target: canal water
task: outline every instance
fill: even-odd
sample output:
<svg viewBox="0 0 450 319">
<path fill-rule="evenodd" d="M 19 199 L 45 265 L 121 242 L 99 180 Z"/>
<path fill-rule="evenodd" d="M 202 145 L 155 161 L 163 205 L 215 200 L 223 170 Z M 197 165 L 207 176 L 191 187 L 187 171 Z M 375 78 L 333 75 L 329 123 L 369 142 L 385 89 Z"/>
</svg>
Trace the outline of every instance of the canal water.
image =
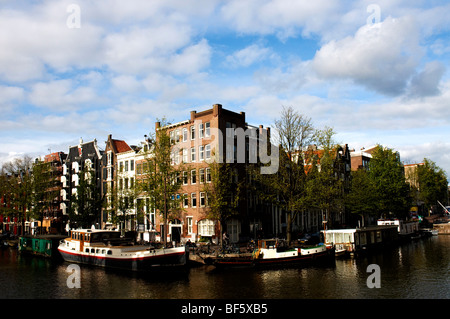
<svg viewBox="0 0 450 319">
<path fill-rule="evenodd" d="M 231 269 L 218 271 L 211 266 L 203 266 L 190 269 L 186 275 L 145 275 L 85 266 L 80 266 L 80 288 L 68 288 L 68 279 L 72 272 L 68 272 L 69 263 L 19 254 L 16 249 L 0 249 L 0 299 L 175 299 L 231 299 L 235 300 L 250 299 L 367 299 L 450 299 L 450 236 L 441 235 L 423 239 L 356 259 L 337 259 L 334 266 L 263 270 L 249 269 Z M 368 271 L 368 266 L 374 264 L 379 266 L 378 276 L 379 288 L 368 288 L 368 278 L 377 272 Z"/>
</svg>

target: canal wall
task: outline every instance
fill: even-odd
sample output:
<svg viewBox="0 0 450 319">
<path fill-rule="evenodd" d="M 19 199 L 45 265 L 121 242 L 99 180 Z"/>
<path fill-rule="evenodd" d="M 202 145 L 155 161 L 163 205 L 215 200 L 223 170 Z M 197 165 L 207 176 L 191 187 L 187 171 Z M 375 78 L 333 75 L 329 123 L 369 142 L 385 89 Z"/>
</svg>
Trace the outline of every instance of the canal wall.
<svg viewBox="0 0 450 319">
<path fill-rule="evenodd" d="M 450 235 L 450 223 L 445 223 L 447 224 L 434 224 L 434 229 L 437 229 L 439 235 Z"/>
</svg>

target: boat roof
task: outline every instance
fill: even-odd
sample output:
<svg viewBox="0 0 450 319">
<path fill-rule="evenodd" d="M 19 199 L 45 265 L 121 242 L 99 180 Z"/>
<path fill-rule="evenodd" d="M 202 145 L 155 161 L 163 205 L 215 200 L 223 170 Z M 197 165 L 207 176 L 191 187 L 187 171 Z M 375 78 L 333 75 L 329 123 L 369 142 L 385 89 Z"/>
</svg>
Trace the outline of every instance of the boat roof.
<svg viewBox="0 0 450 319">
<path fill-rule="evenodd" d="M 98 233 L 113 232 L 115 233 L 120 231 L 116 230 L 110 230 L 94 229 L 73 229 L 70 231 L 74 232 L 78 232 L 93 233 Z"/>
</svg>

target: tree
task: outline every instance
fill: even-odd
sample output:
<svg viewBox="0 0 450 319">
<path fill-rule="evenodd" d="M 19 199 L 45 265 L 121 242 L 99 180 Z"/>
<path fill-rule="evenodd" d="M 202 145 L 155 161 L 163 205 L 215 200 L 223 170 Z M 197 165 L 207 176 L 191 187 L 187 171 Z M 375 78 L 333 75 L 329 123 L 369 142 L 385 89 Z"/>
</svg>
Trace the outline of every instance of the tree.
<svg viewBox="0 0 450 319">
<path fill-rule="evenodd" d="M 398 152 L 378 144 L 372 154 L 372 158 L 369 164 L 369 168 L 368 175 L 374 187 L 376 198 L 375 207 L 380 215 L 390 216 L 391 214 L 398 218 L 402 218 L 406 217 L 410 207 L 411 201 L 409 187 L 405 180 L 404 167 L 400 160 L 400 156 Z"/>
<path fill-rule="evenodd" d="M 241 193 L 244 186 L 242 182 L 237 182 L 238 178 L 238 172 L 234 165 L 229 163 L 222 163 L 222 161 L 217 160 L 210 162 L 208 167 L 211 175 L 211 183 L 204 183 L 204 190 L 207 194 L 208 208 L 207 218 L 219 221 L 219 232 L 221 235 L 223 226 L 228 218 L 237 215 L 239 202 L 241 198 Z M 220 237 L 218 241 L 222 242 L 222 237 Z"/>
<path fill-rule="evenodd" d="M 155 209 L 163 216 L 164 224 L 163 229 L 164 245 L 167 245 L 167 232 L 168 234 L 167 223 L 168 219 L 178 218 L 182 210 L 181 205 L 183 198 L 176 196 L 181 187 L 181 175 L 183 170 L 182 165 L 174 165 L 173 160 L 173 154 L 178 151 L 177 147 L 173 143 L 170 138 L 167 127 L 170 124 L 164 119 L 157 122 L 157 128 L 152 136 L 153 144 L 146 159 L 145 167 L 143 177 L 137 181 L 138 193 L 149 198 L 151 209 Z"/>
<path fill-rule="evenodd" d="M 417 177 L 419 188 L 419 199 L 423 201 L 426 208 L 428 212 L 434 205 L 437 205 L 437 202 L 446 203 L 448 199 L 448 183 L 445 172 L 432 161 L 424 157 L 424 165 L 417 166 Z"/>
<path fill-rule="evenodd" d="M 333 222 L 331 216 L 333 212 L 341 212 L 344 208 L 344 187 L 343 182 L 336 172 L 336 165 L 338 146 L 334 139 L 335 131 L 330 127 L 325 127 L 324 129 L 316 131 L 315 138 L 317 145 L 317 150 L 311 149 L 309 152 L 310 165 L 307 182 L 308 186 L 307 193 L 309 198 L 310 206 L 315 207 L 321 210 L 323 217 L 323 221 L 329 223 Z"/>
<path fill-rule="evenodd" d="M 101 195 L 100 190 L 97 184 L 97 180 L 95 172 L 87 163 L 80 171 L 78 175 L 79 177 L 79 182 L 76 188 L 76 193 L 73 194 L 70 201 L 69 218 L 71 222 L 82 228 L 90 228 L 93 223 L 99 218 L 103 204 L 103 199 Z"/>
<path fill-rule="evenodd" d="M 376 211 L 376 193 L 375 186 L 372 179 L 369 178 L 369 174 L 365 169 L 361 169 L 356 171 L 352 171 L 351 176 L 350 188 L 349 192 L 345 195 L 345 203 L 352 213 L 360 215 L 362 217 L 363 225 L 364 227 L 364 221 L 367 216 L 375 215 Z"/>
<path fill-rule="evenodd" d="M 45 162 L 37 160 L 33 165 L 32 172 L 32 203 L 30 213 L 30 217 L 41 221 L 41 225 L 43 225 L 44 216 L 47 214 L 47 216 L 52 215 L 58 202 L 57 200 L 60 194 L 60 190 L 58 187 L 59 179 L 54 174 L 53 167 L 51 162 Z"/>
<path fill-rule="evenodd" d="M 2 206 L 2 211 L 8 216 L 18 217 L 18 218 L 21 223 L 21 234 L 24 235 L 25 221 L 32 206 L 32 190 L 33 186 L 32 173 L 32 160 L 30 156 L 25 156 L 22 158 L 17 158 L 10 162 L 5 163 L 2 167 L 2 186 L 3 200 L 6 202 Z"/>
<path fill-rule="evenodd" d="M 275 128 L 278 134 L 279 148 L 279 170 L 274 174 L 256 175 L 264 186 L 262 188 L 271 191 L 259 193 L 264 200 L 271 201 L 282 208 L 287 214 L 286 230 L 287 234 L 287 241 L 291 243 L 292 237 L 292 224 L 298 213 L 306 209 L 308 201 L 306 195 L 305 181 L 306 177 L 304 165 L 304 153 L 305 147 L 313 141 L 315 129 L 312 127 L 311 119 L 298 113 L 291 107 L 283 107 L 280 118 L 275 121 Z"/>
</svg>

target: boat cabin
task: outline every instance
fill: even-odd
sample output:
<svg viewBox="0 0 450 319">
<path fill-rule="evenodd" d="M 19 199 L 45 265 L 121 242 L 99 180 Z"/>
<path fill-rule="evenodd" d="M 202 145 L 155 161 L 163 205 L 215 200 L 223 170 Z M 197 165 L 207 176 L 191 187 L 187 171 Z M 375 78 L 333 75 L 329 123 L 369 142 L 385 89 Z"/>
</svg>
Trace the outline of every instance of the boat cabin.
<svg viewBox="0 0 450 319">
<path fill-rule="evenodd" d="M 346 251 L 352 253 L 370 248 L 373 248 L 382 245 L 388 245 L 394 243 L 398 240 L 398 235 L 397 226 L 393 225 L 387 225 L 383 226 L 373 226 L 361 228 L 349 229 L 336 229 L 321 231 L 324 241 L 327 246 L 334 246 L 337 252 L 340 251 Z"/>
<path fill-rule="evenodd" d="M 121 233 L 117 231 L 99 230 L 82 229 L 80 230 L 72 230 L 70 239 L 80 241 L 91 243 L 100 242 L 105 242 L 120 239 Z"/>
</svg>

